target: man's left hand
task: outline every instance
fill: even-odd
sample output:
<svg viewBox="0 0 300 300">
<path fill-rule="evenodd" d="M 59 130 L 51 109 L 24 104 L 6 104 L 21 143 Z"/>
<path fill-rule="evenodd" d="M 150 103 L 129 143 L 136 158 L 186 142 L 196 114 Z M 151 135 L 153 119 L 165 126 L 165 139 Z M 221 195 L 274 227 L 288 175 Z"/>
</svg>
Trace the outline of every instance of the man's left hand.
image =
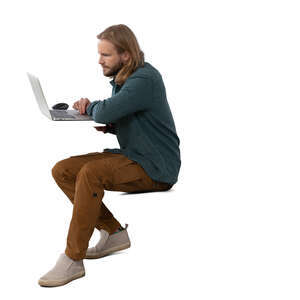
<svg viewBox="0 0 300 300">
<path fill-rule="evenodd" d="M 73 104 L 73 108 L 79 111 L 80 114 L 86 114 L 86 110 L 87 106 L 91 103 L 88 98 L 82 98 L 78 101 L 77 101 Z"/>
</svg>

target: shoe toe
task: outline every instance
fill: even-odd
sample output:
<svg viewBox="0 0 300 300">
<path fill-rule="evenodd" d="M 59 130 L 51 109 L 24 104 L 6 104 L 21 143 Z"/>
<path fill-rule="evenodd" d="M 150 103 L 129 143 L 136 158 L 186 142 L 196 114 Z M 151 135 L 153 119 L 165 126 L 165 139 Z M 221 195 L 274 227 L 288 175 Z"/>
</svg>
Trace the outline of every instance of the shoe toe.
<svg viewBox="0 0 300 300">
<path fill-rule="evenodd" d="M 54 286 L 61 285 L 75 279 L 85 275 L 85 269 L 82 261 L 78 262 L 71 262 L 70 264 L 70 261 L 65 259 L 59 259 L 54 268 L 53 268 L 45 274 L 39 279 L 38 283 L 43 286 Z"/>
</svg>

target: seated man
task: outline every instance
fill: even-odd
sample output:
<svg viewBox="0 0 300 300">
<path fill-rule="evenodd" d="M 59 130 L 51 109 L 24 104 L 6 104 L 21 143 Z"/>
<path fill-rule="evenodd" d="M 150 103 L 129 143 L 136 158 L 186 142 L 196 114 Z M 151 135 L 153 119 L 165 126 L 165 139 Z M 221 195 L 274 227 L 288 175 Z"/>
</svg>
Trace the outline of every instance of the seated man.
<svg viewBox="0 0 300 300">
<path fill-rule="evenodd" d="M 149 63 L 144 61 L 144 55 L 140 48 L 133 32 L 126 25 L 116 25 L 108 28 L 98 35 L 99 64 L 103 67 L 103 75 L 114 79 L 110 81 L 112 88 L 112 96 L 108 99 L 90 102 L 86 97 L 74 103 L 73 108 L 84 114 L 92 116 L 94 121 L 107 125 L 95 127 L 97 130 L 116 135 L 121 148 L 115 149 L 105 149 L 101 152 L 96 152 L 73 156 L 58 162 L 52 169 L 53 176 L 57 184 L 67 196 L 73 204 L 73 213 L 69 228 L 65 252 L 61 254 L 55 266 L 38 281 L 41 286 L 59 286 L 86 275 L 83 263 L 83 258 L 98 258 L 113 252 L 130 247 L 130 242 L 127 231 L 127 225 L 124 229 L 102 201 L 104 194 L 104 190 L 131 192 L 162 191 L 169 190 L 177 181 L 181 163 L 179 145 L 180 141 L 177 135 L 174 122 L 166 96 L 164 84 L 160 73 Z M 95 227 L 101 232 L 101 239 L 95 247 L 88 248 L 89 241 L 93 233 Z"/>
</svg>

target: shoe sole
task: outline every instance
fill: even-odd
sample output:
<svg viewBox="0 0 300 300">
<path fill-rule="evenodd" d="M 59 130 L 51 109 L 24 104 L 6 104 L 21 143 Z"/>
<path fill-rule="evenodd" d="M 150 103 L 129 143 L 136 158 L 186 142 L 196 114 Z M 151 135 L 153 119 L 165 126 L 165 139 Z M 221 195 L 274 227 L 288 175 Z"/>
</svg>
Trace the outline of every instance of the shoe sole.
<svg viewBox="0 0 300 300">
<path fill-rule="evenodd" d="M 95 259 L 103 257 L 108 255 L 114 252 L 126 249 L 130 247 L 131 246 L 130 242 L 125 244 L 124 244 L 113 247 L 100 252 L 100 253 L 91 254 L 87 254 L 85 257 L 85 259 Z"/>
<path fill-rule="evenodd" d="M 85 271 L 81 271 L 83 272 L 80 272 L 67 279 L 63 280 L 55 280 L 51 281 L 43 280 L 39 280 L 38 282 L 40 286 L 48 287 L 52 287 L 64 285 L 70 282 L 71 281 L 82 277 L 85 276 Z"/>
</svg>

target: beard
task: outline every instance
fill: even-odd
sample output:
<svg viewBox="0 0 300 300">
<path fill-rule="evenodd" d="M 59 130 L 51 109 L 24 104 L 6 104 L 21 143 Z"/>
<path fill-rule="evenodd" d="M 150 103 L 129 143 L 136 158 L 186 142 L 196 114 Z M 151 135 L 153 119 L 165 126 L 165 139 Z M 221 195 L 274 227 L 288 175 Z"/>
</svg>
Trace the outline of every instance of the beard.
<svg viewBox="0 0 300 300">
<path fill-rule="evenodd" d="M 104 76 L 108 77 L 112 77 L 116 76 L 121 69 L 124 65 L 124 62 L 123 64 L 120 60 L 120 62 L 111 68 L 107 69 L 107 73 L 104 74 Z"/>
</svg>

